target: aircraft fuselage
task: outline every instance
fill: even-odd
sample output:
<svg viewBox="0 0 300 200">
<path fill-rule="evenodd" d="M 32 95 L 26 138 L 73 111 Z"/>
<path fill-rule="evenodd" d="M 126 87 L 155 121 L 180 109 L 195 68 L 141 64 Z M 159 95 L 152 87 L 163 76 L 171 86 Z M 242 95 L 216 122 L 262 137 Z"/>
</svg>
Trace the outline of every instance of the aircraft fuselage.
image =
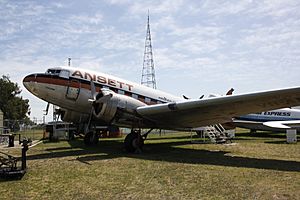
<svg viewBox="0 0 300 200">
<path fill-rule="evenodd" d="M 113 92 L 117 95 L 130 97 L 131 101 L 136 101 L 136 105 L 150 105 L 163 103 L 184 100 L 180 98 L 164 92 L 147 87 L 109 75 L 102 73 L 81 69 L 68 67 L 49 68 L 45 73 L 37 73 L 26 76 L 23 81 L 24 86 L 32 93 L 43 100 L 67 110 L 88 115 L 91 113 L 92 103 L 88 101 L 91 97 L 91 80 L 94 83 L 96 92 L 99 93 L 101 89 L 105 88 Z"/>
</svg>

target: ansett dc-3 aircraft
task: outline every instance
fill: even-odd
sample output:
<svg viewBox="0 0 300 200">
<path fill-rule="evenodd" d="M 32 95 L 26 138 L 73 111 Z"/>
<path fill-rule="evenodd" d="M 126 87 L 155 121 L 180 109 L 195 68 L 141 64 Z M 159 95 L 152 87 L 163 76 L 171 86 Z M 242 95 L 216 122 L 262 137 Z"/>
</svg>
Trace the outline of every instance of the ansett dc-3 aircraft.
<svg viewBox="0 0 300 200">
<path fill-rule="evenodd" d="M 232 117 L 286 107 L 300 105 L 300 87 L 281 89 L 245 94 L 216 97 L 201 99 L 183 99 L 161 91 L 150 88 L 106 74 L 77 68 L 65 67 L 57 67 L 48 69 L 45 73 L 36 73 L 26 76 L 23 81 L 24 86 L 34 95 L 45 101 L 60 107 L 62 121 L 71 122 L 78 125 L 78 131 L 84 133 L 86 143 L 97 143 L 99 138 L 95 134 L 95 126 L 103 126 L 113 125 L 131 128 L 131 133 L 127 135 L 124 142 L 126 150 L 130 152 L 141 149 L 148 134 L 153 129 L 186 130 L 192 130 L 193 128 L 232 121 Z M 141 128 L 149 128 L 150 130 L 141 136 Z"/>
</svg>

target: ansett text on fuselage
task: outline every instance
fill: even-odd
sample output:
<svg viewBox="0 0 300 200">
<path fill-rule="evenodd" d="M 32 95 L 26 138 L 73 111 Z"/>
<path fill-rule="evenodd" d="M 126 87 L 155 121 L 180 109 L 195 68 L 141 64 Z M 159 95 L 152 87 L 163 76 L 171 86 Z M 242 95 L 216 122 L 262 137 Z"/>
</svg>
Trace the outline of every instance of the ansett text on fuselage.
<svg viewBox="0 0 300 200">
<path fill-rule="evenodd" d="M 94 81 L 103 84 L 111 86 L 121 88 L 119 89 L 124 89 L 130 91 L 132 90 L 133 86 L 133 85 L 119 81 L 120 80 L 115 80 L 111 78 L 108 78 L 104 76 L 93 74 L 91 74 L 87 72 L 82 72 L 78 70 L 77 70 L 73 72 L 71 76 L 74 77 L 84 79 L 91 81 Z"/>
</svg>

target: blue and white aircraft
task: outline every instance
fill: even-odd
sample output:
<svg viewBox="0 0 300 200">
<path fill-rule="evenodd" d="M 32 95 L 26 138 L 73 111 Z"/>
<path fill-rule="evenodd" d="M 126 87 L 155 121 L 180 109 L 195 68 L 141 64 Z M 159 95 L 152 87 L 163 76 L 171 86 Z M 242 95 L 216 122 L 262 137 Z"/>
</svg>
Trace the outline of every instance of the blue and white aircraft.
<svg viewBox="0 0 300 200">
<path fill-rule="evenodd" d="M 262 112 L 257 113 L 253 114 L 249 114 L 240 116 L 233 119 L 233 124 L 238 127 L 243 128 L 250 129 L 252 133 L 253 132 L 257 130 L 268 131 L 282 131 L 286 129 L 293 128 L 297 129 L 297 131 L 300 131 L 300 127 L 296 127 L 295 125 L 300 123 L 300 109 L 284 108 L 284 109 L 280 109 Z M 287 125 L 282 125 L 285 124 Z"/>
</svg>

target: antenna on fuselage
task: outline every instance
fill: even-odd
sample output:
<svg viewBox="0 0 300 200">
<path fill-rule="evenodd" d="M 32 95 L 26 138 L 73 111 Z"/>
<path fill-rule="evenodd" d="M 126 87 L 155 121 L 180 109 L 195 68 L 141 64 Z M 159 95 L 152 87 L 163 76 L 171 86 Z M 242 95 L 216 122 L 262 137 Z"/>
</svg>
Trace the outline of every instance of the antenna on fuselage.
<svg viewBox="0 0 300 200">
<path fill-rule="evenodd" d="M 71 64 L 71 57 L 68 57 L 68 65 L 70 68 Z"/>
<path fill-rule="evenodd" d="M 72 61 L 75 59 L 76 60 L 80 60 L 80 58 L 75 58 L 68 57 L 67 60 L 68 62 L 68 66 L 71 67 L 72 65 Z"/>
</svg>

